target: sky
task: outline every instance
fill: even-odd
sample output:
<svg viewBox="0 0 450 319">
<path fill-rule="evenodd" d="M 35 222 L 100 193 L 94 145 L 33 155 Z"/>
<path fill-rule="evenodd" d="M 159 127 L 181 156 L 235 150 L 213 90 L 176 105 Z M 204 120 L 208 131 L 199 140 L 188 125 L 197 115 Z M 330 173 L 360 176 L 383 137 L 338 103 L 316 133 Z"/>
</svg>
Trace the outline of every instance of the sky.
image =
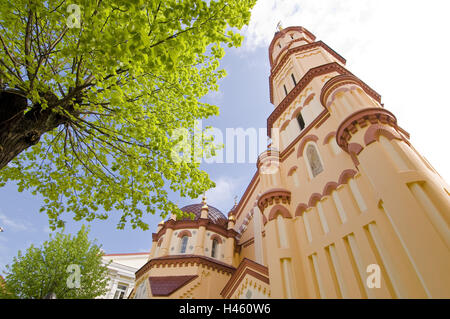
<svg viewBox="0 0 450 319">
<path fill-rule="evenodd" d="M 227 49 L 220 67 L 227 71 L 227 77 L 221 81 L 219 91 L 209 94 L 205 101 L 219 106 L 221 115 L 204 121 L 204 125 L 211 125 L 225 132 L 226 128 L 252 128 L 265 130 L 267 118 L 274 107 L 269 101 L 269 73 L 268 46 L 273 37 L 278 21 L 284 26 L 302 26 L 306 28 L 347 60 L 347 68 L 381 95 L 385 108 L 396 115 L 399 125 L 411 134 L 411 141 L 416 149 L 423 154 L 445 180 L 450 181 L 449 140 L 450 99 L 447 95 L 450 71 L 450 47 L 448 32 L 450 28 L 450 1 L 444 0 L 415 1 L 395 0 L 259 0 L 253 10 L 250 24 L 241 31 L 246 38 L 240 48 Z M 0 189 L 0 225 L 5 231 L 0 234 L 0 275 L 19 250 L 23 251 L 32 244 L 39 246 L 49 237 L 50 231 L 46 214 L 38 212 L 44 200 L 26 191 L 19 193 L 13 182 Z M 121 212 L 113 212 L 107 221 L 83 222 L 91 227 L 91 236 L 108 253 L 145 252 L 151 248 L 151 235 L 161 218 L 153 215 L 145 217 L 151 228 L 146 231 L 127 227 L 123 230 L 115 229 Z M 256 163 L 205 164 L 201 165 L 216 183 L 216 188 L 207 192 L 208 203 L 227 214 L 233 205 L 235 196 L 239 199 L 256 171 Z M 82 222 L 67 220 L 65 233 L 74 233 L 80 229 Z M 199 202 L 199 199 L 175 199 L 181 206 Z"/>
</svg>

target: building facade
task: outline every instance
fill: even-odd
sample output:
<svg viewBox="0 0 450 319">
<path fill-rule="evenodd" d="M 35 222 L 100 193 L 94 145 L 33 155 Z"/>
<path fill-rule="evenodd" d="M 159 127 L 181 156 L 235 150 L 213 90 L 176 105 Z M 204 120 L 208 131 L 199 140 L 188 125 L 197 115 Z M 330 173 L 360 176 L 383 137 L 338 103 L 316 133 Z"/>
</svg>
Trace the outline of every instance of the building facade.
<svg viewBox="0 0 450 319">
<path fill-rule="evenodd" d="M 99 299 L 126 299 L 134 288 L 135 278 L 135 272 L 143 266 L 148 260 L 149 253 L 124 253 L 122 254 L 106 254 L 102 257 L 103 263 L 107 265 L 109 282 L 108 285 L 108 292 L 104 295 L 99 297 Z"/>
<path fill-rule="evenodd" d="M 395 115 L 383 107 L 379 94 L 345 68 L 346 60 L 303 27 L 289 27 L 276 32 L 269 48 L 270 72 L 270 98 L 275 107 L 267 121 L 268 134 L 272 141 L 270 148 L 259 156 L 256 172 L 239 202 L 226 216 L 205 202 L 185 207 L 181 210 L 194 214 L 192 219 L 177 220 L 174 216 L 158 225 L 147 262 L 136 273 L 136 286 L 130 298 L 450 298 L 450 188 L 423 156 L 417 152 L 409 140 L 409 134 L 398 125 Z"/>
</svg>

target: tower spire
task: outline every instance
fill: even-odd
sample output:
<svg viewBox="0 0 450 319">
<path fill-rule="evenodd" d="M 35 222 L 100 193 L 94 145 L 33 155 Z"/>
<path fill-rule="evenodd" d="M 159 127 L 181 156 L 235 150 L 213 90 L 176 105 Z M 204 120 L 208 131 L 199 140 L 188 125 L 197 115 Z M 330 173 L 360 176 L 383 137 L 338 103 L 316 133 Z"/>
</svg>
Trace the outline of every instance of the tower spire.
<svg viewBox="0 0 450 319">
<path fill-rule="evenodd" d="M 283 29 L 282 25 L 281 20 L 277 23 L 277 29 L 278 31 L 282 31 Z"/>
</svg>

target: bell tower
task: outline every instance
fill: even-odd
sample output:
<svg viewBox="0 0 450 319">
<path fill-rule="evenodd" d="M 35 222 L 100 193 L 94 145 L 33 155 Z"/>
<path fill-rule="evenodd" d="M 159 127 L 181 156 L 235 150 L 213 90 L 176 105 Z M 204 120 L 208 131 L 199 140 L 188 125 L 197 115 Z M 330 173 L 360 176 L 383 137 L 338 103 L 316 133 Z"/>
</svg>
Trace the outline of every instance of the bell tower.
<svg viewBox="0 0 450 319">
<path fill-rule="evenodd" d="M 272 296 L 278 298 L 432 298 L 448 297 L 450 284 L 450 229 L 450 188 L 422 155 L 417 152 L 409 140 L 409 134 L 400 127 L 394 114 L 383 107 L 379 94 L 347 69 L 345 59 L 303 27 L 296 26 L 284 28 L 280 25 L 269 47 L 270 74 L 269 78 L 270 102 L 275 106 L 267 121 L 268 135 L 273 139 L 272 148 L 260 155 L 258 162 L 258 187 L 254 186 L 255 197 L 264 222 L 266 249 L 271 252 L 268 261 Z M 381 288 L 373 289 L 366 284 L 367 268 L 375 264 L 381 272 Z"/>
</svg>

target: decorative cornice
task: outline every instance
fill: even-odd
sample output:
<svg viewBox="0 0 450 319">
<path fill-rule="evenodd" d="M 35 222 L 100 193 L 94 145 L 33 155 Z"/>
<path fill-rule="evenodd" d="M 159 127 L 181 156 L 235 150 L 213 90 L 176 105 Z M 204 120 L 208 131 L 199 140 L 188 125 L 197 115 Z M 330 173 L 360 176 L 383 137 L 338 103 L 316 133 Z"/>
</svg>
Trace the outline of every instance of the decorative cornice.
<svg viewBox="0 0 450 319">
<path fill-rule="evenodd" d="M 320 139 L 315 135 L 308 135 L 303 138 L 299 146 L 297 154 L 297 158 L 303 156 L 304 147 L 305 147 L 307 143 L 311 141 L 314 142 L 316 142 Z"/>
<path fill-rule="evenodd" d="M 368 95 L 375 99 L 375 100 L 381 104 L 381 96 L 375 91 L 357 77 L 351 74 L 342 74 L 332 78 L 326 82 L 321 91 L 320 100 L 323 106 L 328 108 L 330 104 L 329 102 L 327 103 L 329 96 L 337 89 L 342 86 L 350 84 L 355 84 L 365 91 Z"/>
<path fill-rule="evenodd" d="M 274 37 L 271 42 L 269 46 L 269 59 L 271 68 L 273 64 L 273 60 L 272 56 L 275 43 L 279 38 L 284 36 L 289 32 L 293 31 L 297 31 L 301 33 L 305 33 L 311 40 L 308 41 L 315 41 L 316 38 L 311 32 L 304 28 L 299 26 L 292 26 L 284 29 L 280 31 L 275 33 Z"/>
<path fill-rule="evenodd" d="M 298 204 L 295 212 L 295 216 L 300 216 L 308 209 L 316 206 L 317 202 L 319 202 L 323 197 L 328 196 L 341 185 L 347 184 L 350 179 L 354 177 L 358 172 L 352 169 L 347 169 L 342 172 L 337 182 L 330 181 L 326 184 L 322 193 L 315 193 L 311 195 L 308 204 L 302 203 Z"/>
<path fill-rule="evenodd" d="M 203 226 L 208 230 L 215 232 L 227 238 L 232 237 L 236 238 L 238 233 L 232 229 L 227 229 L 227 225 L 222 225 L 216 224 L 212 222 L 208 219 L 203 219 L 201 218 L 197 220 L 181 220 L 177 221 L 171 220 L 166 221 L 163 226 L 158 233 L 152 233 L 152 241 L 158 241 L 165 233 L 167 229 L 179 230 L 180 229 L 197 229 L 201 226 Z"/>
<path fill-rule="evenodd" d="M 135 275 L 137 280 L 148 271 L 152 268 L 155 267 L 167 266 L 178 267 L 193 265 L 200 265 L 205 266 L 224 273 L 233 274 L 236 268 L 232 266 L 209 257 L 198 255 L 168 255 L 170 256 L 165 256 L 151 259 L 138 270 L 136 271 Z"/>
<path fill-rule="evenodd" d="M 268 268 L 251 260 L 244 258 L 238 267 L 221 292 L 221 296 L 225 298 L 230 298 L 239 285 L 242 279 L 248 274 L 262 281 L 267 284 L 269 284 L 269 277 Z"/>
<path fill-rule="evenodd" d="M 260 196 L 258 200 L 258 206 L 261 212 L 263 213 L 265 208 L 266 208 L 271 205 L 276 204 L 282 203 L 286 204 L 290 204 L 291 194 L 292 193 L 288 190 L 279 188 L 275 188 L 267 191 Z"/>
<path fill-rule="evenodd" d="M 381 123 L 396 128 L 398 127 L 396 117 L 390 112 L 385 109 L 381 108 L 367 108 L 356 112 L 347 117 L 339 126 L 336 136 L 336 140 L 338 145 L 345 151 L 349 154 L 349 142 L 351 138 L 352 134 L 355 134 L 359 130 L 358 126 L 363 128 L 371 124 L 376 124 Z"/>
</svg>

